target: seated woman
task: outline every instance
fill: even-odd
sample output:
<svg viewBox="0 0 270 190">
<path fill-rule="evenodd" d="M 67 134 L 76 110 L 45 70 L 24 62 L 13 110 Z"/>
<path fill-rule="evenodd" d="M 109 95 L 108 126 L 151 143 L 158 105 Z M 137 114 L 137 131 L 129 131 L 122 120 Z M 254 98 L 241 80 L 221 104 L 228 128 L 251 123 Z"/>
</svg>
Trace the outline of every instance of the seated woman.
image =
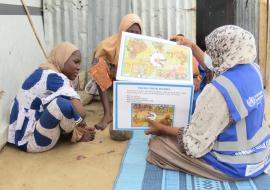
<svg viewBox="0 0 270 190">
<path fill-rule="evenodd" d="M 150 140 L 147 160 L 151 163 L 164 168 L 182 171 L 191 174 L 213 179 L 222 180 L 236 180 L 258 176 L 269 168 L 270 158 L 270 132 L 265 120 L 264 112 L 265 104 L 264 92 L 262 78 L 257 64 L 253 63 L 256 57 L 256 49 L 255 40 L 252 34 L 245 30 L 239 27 L 231 25 L 227 25 L 216 29 L 206 37 L 207 54 L 212 58 L 215 73 L 215 77 L 210 84 L 206 85 L 198 98 L 196 107 L 189 126 L 180 126 L 184 128 L 171 128 L 162 124 L 152 121 L 148 121 L 150 125 L 150 129 L 144 133 L 160 135 Z M 192 42 L 182 37 L 172 36 L 177 43 L 189 46 L 203 58 L 203 52 Z"/>
<path fill-rule="evenodd" d="M 121 22 L 119 26 L 118 34 L 105 39 L 98 44 L 93 54 L 92 64 L 90 68 L 90 74 L 97 84 L 98 93 L 101 99 L 102 105 L 103 105 L 104 115 L 100 122 L 95 125 L 95 128 L 101 130 L 105 129 L 110 122 L 112 122 L 112 109 L 109 101 L 108 90 L 112 85 L 112 81 L 115 80 L 117 68 L 119 54 L 119 50 L 120 46 L 122 33 L 123 31 L 137 34 L 141 34 L 142 27 L 142 23 L 140 18 L 135 14 L 128 14 L 122 18 Z"/>
<path fill-rule="evenodd" d="M 10 115 L 10 121 L 8 138 L 8 142 L 14 144 L 20 149 L 27 152 L 41 152 L 49 150 L 55 146 L 61 134 L 73 133 L 72 134 L 71 142 L 85 142 L 93 140 L 95 136 L 95 132 L 94 128 L 87 128 L 84 118 L 86 114 L 85 110 L 80 101 L 80 98 L 74 89 L 71 85 L 71 80 L 74 80 L 78 74 L 80 69 L 81 53 L 72 43 L 64 42 L 57 45 L 52 51 L 47 61 L 47 63 L 43 64 L 36 70 L 23 82 L 22 86 L 14 100 Z"/>
</svg>

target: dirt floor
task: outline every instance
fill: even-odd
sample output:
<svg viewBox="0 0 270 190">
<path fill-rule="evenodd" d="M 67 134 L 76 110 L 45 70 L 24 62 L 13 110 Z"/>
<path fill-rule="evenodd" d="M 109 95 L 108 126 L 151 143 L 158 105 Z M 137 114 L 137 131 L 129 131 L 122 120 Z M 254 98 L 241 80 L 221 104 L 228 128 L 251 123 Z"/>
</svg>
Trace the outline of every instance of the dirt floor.
<svg viewBox="0 0 270 190">
<path fill-rule="evenodd" d="M 127 141 L 119 142 L 111 140 L 109 136 L 109 131 L 107 128 L 105 131 L 97 132 L 96 138 L 94 142 L 85 143 L 71 144 L 68 142 L 62 142 L 53 149 L 44 153 L 32 154 L 19 151 L 12 146 L 8 145 L 0 152 L 0 190 L 68 190 L 107 190 L 112 189 L 113 183 L 117 175 L 123 154 L 127 145 Z M 90 105 L 86 106 L 87 111 L 87 117 L 86 121 L 90 127 L 101 118 L 102 114 L 101 106 L 99 102 L 95 102 Z"/>
<path fill-rule="evenodd" d="M 127 141 L 123 142 L 117 142 L 110 139 L 108 128 L 105 131 L 97 133 L 95 142 L 72 144 L 68 142 L 62 142 L 50 151 L 44 153 L 34 154 L 26 153 L 19 151 L 12 146 L 8 145 L 0 152 L 0 190 L 60 190 L 58 189 L 67 190 L 107 190 L 112 189 L 113 184 L 118 172 L 122 157 L 127 145 Z M 101 118 L 102 114 L 101 106 L 99 102 L 94 102 L 90 105 L 86 106 L 87 112 L 87 122 L 90 127 Z M 270 96 L 268 96 L 266 106 L 267 119 L 270 121 Z"/>
</svg>

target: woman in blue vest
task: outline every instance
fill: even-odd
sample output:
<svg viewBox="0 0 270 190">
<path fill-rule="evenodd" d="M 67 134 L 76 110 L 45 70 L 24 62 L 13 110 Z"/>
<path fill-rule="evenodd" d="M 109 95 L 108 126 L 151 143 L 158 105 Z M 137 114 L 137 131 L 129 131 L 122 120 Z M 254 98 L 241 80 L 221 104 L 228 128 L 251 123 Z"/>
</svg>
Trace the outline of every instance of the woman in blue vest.
<svg viewBox="0 0 270 190">
<path fill-rule="evenodd" d="M 159 136 L 150 139 L 148 161 L 163 168 L 178 170 L 212 179 L 223 180 L 237 180 L 254 177 L 266 172 L 269 167 L 270 159 L 270 147 L 269 142 L 270 136 L 269 129 L 266 123 L 264 110 L 265 106 L 265 101 L 262 77 L 259 70 L 258 65 L 254 63 L 257 54 L 256 49 L 255 40 L 252 34 L 245 30 L 239 27 L 231 25 L 226 25 L 216 29 L 206 37 L 207 54 L 211 57 L 214 69 L 215 76 L 211 83 L 205 86 L 197 101 L 196 107 L 189 126 L 176 126 L 181 128 L 172 128 L 153 121 L 148 120 L 151 128 L 145 134 L 154 134 Z M 204 54 L 197 45 L 183 37 L 173 36 L 172 39 L 183 45 L 191 47 L 194 55 L 201 61 L 205 61 Z"/>
</svg>

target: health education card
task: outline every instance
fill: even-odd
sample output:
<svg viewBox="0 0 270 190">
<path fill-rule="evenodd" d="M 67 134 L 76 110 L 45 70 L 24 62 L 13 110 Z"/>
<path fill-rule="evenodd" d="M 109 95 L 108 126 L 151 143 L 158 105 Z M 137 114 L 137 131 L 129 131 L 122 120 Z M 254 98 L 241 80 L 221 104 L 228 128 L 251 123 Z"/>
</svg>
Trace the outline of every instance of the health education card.
<svg viewBox="0 0 270 190">
<path fill-rule="evenodd" d="M 144 130 L 148 128 L 148 122 L 146 122 L 146 118 L 160 122 L 167 125 L 171 127 L 183 127 L 188 124 L 190 119 L 193 96 L 193 85 L 173 84 L 172 85 L 166 84 L 142 83 L 138 83 L 125 81 L 114 81 L 114 92 L 113 109 L 114 115 L 113 124 L 113 128 L 117 130 L 138 130 L 142 129 Z"/>
<path fill-rule="evenodd" d="M 178 45 L 174 42 L 158 38 L 135 34 L 123 32 L 122 35 L 120 50 L 118 66 L 116 79 L 122 81 L 151 82 L 155 83 L 170 84 L 180 84 L 178 83 L 193 84 L 192 65 L 192 52 L 189 47 L 183 46 Z"/>
</svg>

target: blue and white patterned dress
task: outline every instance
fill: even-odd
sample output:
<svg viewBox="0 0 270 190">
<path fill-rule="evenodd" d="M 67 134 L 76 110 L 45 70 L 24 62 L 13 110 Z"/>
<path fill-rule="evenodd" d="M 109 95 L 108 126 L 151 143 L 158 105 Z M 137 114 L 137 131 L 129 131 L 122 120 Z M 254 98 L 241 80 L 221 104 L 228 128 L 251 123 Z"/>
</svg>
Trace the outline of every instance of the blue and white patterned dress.
<svg viewBox="0 0 270 190">
<path fill-rule="evenodd" d="M 42 152 L 51 149 L 58 141 L 61 132 L 67 133 L 72 132 L 74 128 L 82 119 L 78 113 L 74 109 L 70 100 L 72 98 L 80 99 L 79 96 L 70 84 L 70 80 L 63 74 L 50 70 L 37 69 L 26 79 L 14 100 L 11 109 L 8 142 L 14 144 L 23 151 L 32 152 Z"/>
</svg>

